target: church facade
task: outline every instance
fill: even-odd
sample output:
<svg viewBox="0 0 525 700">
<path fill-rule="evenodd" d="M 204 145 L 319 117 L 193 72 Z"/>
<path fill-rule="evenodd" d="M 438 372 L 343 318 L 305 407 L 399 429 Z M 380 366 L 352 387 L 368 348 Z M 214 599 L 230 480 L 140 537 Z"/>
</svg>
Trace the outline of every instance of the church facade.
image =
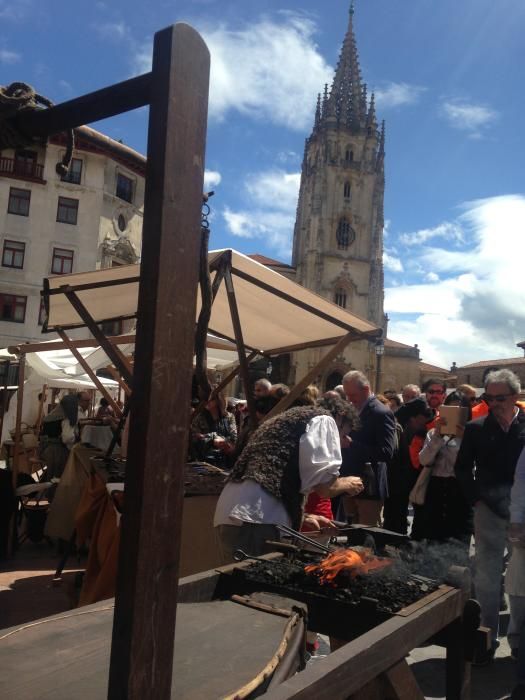
<svg viewBox="0 0 525 700">
<path fill-rule="evenodd" d="M 368 96 L 367 85 L 362 81 L 354 28 L 354 13 L 352 5 L 347 29 L 331 88 L 325 86 L 317 101 L 312 132 L 306 140 L 293 242 L 292 268 L 295 272 L 295 281 L 357 315 L 383 328 L 386 338 L 387 318 L 384 313 L 383 245 L 385 173 L 385 124 L 377 119 L 374 94 Z M 386 339 L 381 347 L 365 342 L 351 343 L 318 380 L 323 390 L 337 384 L 348 369 L 359 369 L 369 376 L 374 386 L 400 389 L 405 383 L 419 383 L 419 349 Z M 313 349 L 294 354 L 291 365 L 297 378 L 303 376 L 326 353 L 327 349 Z"/>
</svg>

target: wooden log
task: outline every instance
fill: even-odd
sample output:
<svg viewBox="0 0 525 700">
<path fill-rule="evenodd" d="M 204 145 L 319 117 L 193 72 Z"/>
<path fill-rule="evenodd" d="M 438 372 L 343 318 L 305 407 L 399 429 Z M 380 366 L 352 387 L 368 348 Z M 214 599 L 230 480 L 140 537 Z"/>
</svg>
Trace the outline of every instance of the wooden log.
<svg viewBox="0 0 525 700">
<path fill-rule="evenodd" d="M 184 477 L 188 442 L 194 337 L 199 261 L 200 229 L 209 74 L 209 53 L 200 36 L 188 25 L 178 24 L 155 34 L 154 41 L 141 270 L 138 305 L 133 390 L 131 401 L 130 434 L 126 479 L 126 497 L 122 519 L 108 694 L 109 699 L 141 700 L 145 698 L 170 699 L 180 548 Z"/>
</svg>

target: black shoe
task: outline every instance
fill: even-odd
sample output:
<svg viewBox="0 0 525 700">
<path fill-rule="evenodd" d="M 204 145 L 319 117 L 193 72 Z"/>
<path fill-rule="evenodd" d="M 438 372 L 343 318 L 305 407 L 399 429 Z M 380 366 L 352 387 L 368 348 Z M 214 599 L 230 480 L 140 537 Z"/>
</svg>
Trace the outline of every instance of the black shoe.
<svg viewBox="0 0 525 700">
<path fill-rule="evenodd" d="M 489 665 L 493 662 L 496 650 L 495 648 L 491 648 L 482 652 L 476 653 L 471 663 L 475 667 L 485 667 Z"/>
</svg>

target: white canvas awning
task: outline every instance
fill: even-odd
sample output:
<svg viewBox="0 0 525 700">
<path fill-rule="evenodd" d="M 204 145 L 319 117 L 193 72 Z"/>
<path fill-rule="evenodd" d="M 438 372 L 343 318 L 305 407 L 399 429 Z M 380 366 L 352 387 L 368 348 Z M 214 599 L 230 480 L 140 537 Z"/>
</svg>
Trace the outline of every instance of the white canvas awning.
<svg viewBox="0 0 525 700">
<path fill-rule="evenodd" d="M 347 311 L 233 249 L 209 252 L 210 271 L 217 270 L 221 263 L 230 265 L 245 347 L 271 354 L 288 352 L 306 347 L 332 344 L 350 332 L 355 332 L 356 337 L 373 339 L 381 335 L 381 329 L 367 321 Z M 43 281 L 48 315 L 46 327 L 49 331 L 57 327 L 69 329 L 85 325 L 65 295 L 65 291 L 74 291 L 95 322 L 131 318 L 136 315 L 139 283 L 140 265 L 132 265 L 48 278 Z M 224 282 L 220 286 L 212 308 L 209 331 L 219 336 L 232 340 L 235 336 L 231 318 L 226 288 Z M 200 301 L 197 310 L 197 316 L 200 309 Z"/>
</svg>

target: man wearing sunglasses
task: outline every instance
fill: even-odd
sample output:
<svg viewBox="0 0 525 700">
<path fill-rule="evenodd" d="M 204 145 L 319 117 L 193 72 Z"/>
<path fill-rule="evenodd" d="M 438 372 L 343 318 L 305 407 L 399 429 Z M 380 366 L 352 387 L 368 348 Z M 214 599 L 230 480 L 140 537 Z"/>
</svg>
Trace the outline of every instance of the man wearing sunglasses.
<svg viewBox="0 0 525 700">
<path fill-rule="evenodd" d="M 476 552 L 474 581 L 477 598 L 482 608 L 482 625 L 491 628 L 492 648 L 474 661 L 475 665 L 486 665 L 492 661 L 497 647 L 501 578 L 509 517 L 510 494 L 517 462 L 525 443 L 525 412 L 516 403 L 521 390 L 519 378 L 512 371 L 503 369 L 491 372 L 485 377 L 483 398 L 489 408 L 489 415 L 467 423 L 455 467 L 456 476 L 468 500 L 474 507 L 474 532 Z"/>
</svg>

